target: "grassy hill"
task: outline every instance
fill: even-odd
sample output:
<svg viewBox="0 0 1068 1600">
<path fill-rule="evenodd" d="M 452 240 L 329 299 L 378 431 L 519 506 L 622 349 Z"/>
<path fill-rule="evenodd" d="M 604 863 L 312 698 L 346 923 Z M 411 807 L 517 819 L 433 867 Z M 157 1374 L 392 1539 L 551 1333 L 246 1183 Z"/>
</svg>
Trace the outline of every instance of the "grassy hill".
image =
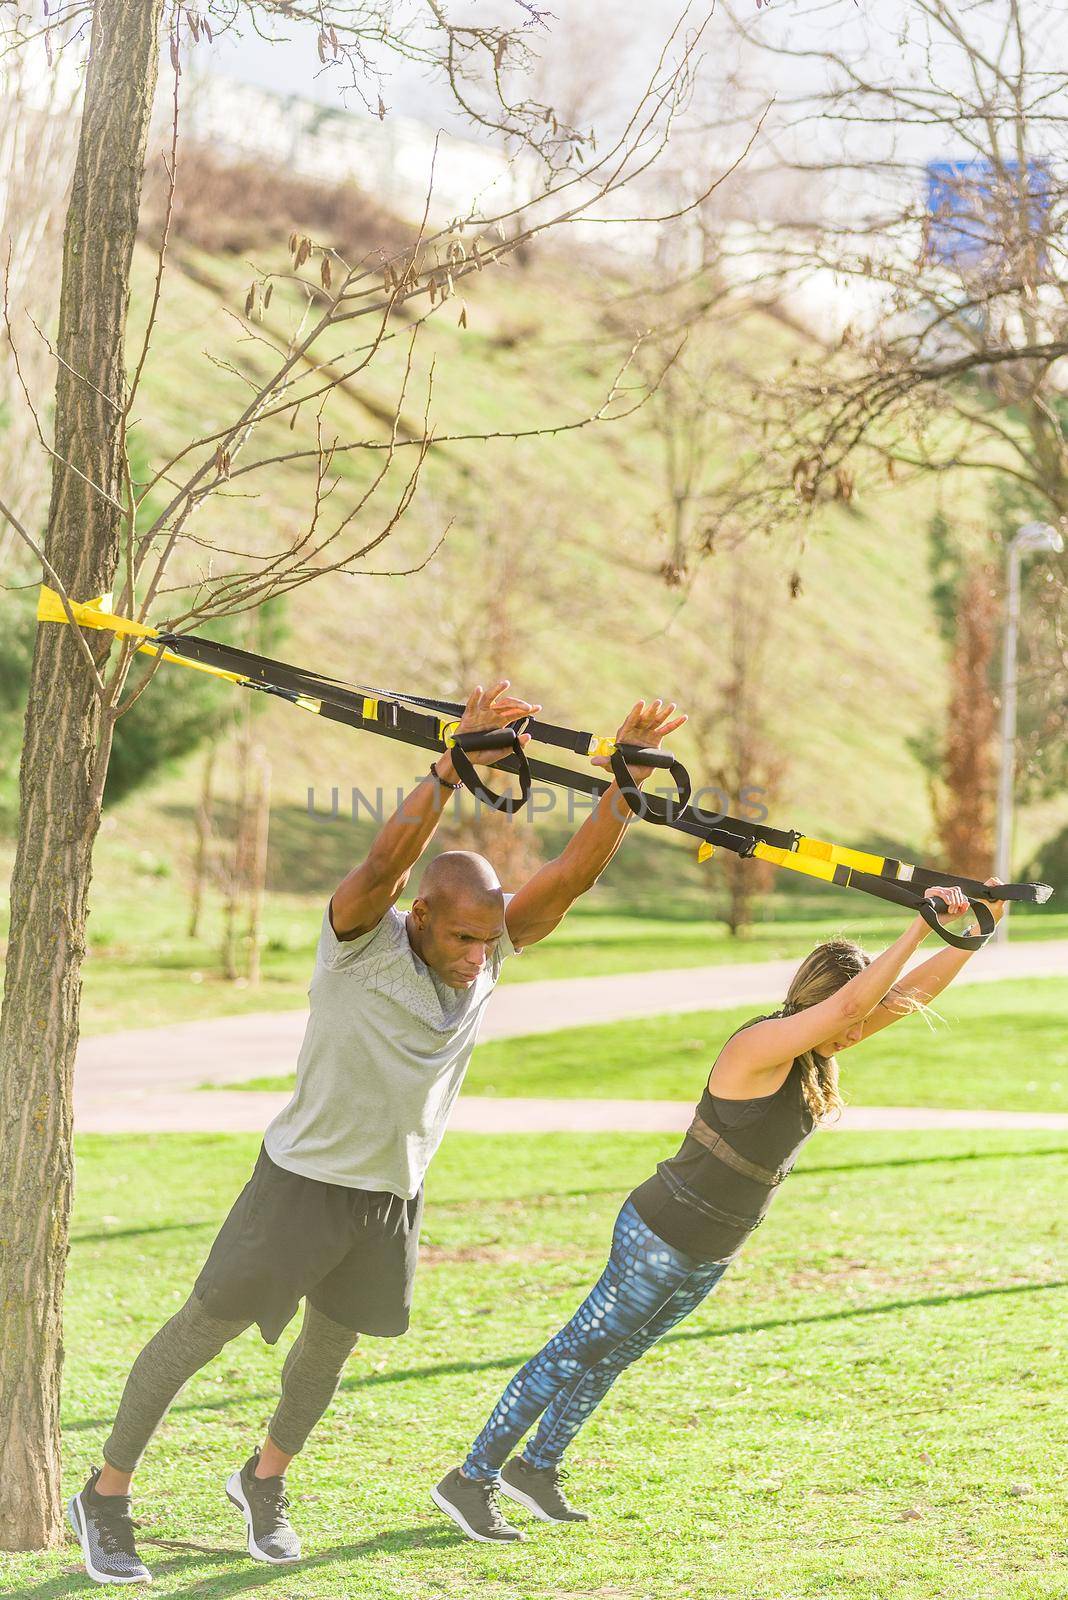
<svg viewBox="0 0 1068 1600">
<path fill-rule="evenodd" d="M 771 821 L 913 858 L 930 857 L 933 837 L 925 776 L 908 743 L 920 730 L 942 724 L 946 664 L 926 586 L 926 531 L 935 491 L 900 487 L 867 504 L 827 508 L 803 550 L 764 538 L 707 560 L 683 591 L 662 581 L 663 452 L 644 409 L 625 420 L 517 440 L 438 444 L 429 453 L 412 506 L 394 534 L 355 567 L 298 587 L 286 601 L 283 656 L 348 679 L 453 696 L 501 670 L 555 719 L 610 734 L 635 697 L 661 695 L 695 708 L 729 682 L 728 635 L 738 564 L 745 573 L 743 597 L 768 630 L 760 678 L 770 737 L 788 763 Z M 609 391 L 619 362 L 600 310 L 616 286 L 595 266 L 546 250 L 528 265 L 480 275 L 465 291 L 468 327 L 458 326 L 459 301 L 449 302 L 418 338 L 404 410 L 406 427 L 417 434 L 431 372 L 435 434 L 559 428 L 596 410 Z M 275 923 L 327 892 L 369 838 L 369 825 L 310 817 L 309 793 L 322 814 L 336 786 L 344 819 L 352 789 L 394 791 L 424 771 L 423 755 L 268 704 L 258 705 L 257 734 L 270 751 L 273 797 L 268 889 Z M 138 411 L 141 447 L 154 464 L 227 418 L 270 356 L 236 321 L 252 272 L 249 261 L 176 241 Z M 107 812 L 97 852 L 89 938 L 95 947 L 181 935 L 201 766 L 198 752 Z M 718 915 L 718 865 L 698 868 L 689 847 L 646 830 L 620 855 L 594 896 L 604 912 Z M 207 544 L 261 558 L 306 525 L 314 477 L 308 461 L 272 467 L 255 480 L 239 479 L 191 524 Z M 403 325 L 372 365 L 332 397 L 327 436 L 382 444 L 408 349 Z M 792 334 L 756 311 L 722 332 L 724 364 L 743 371 Z M 382 461 L 381 450 L 339 452 L 329 516 L 351 509 Z M 802 889 L 780 878 L 776 901 L 846 920 L 859 909 L 839 895 Z M 377 534 L 414 452 L 404 450 L 356 524 L 364 538 Z M 303 414 L 292 434 L 282 422 L 263 427 L 258 454 L 285 454 L 312 441 L 312 420 Z M 300 309 L 293 284 L 278 284 L 263 329 L 279 343 Z M 1021 817 L 1021 855 L 1064 819 L 1052 805 Z M 140 246 L 133 323 L 142 322 L 152 285 L 154 255 Z M 279 220 L 277 245 L 254 251 L 255 266 L 283 267 L 288 218 Z M 560 811 L 539 825 L 542 850 L 555 848 L 568 829 Z M 203 572 L 205 549 L 190 543 L 177 572 L 186 584 Z M 676 741 L 697 782 L 706 778 L 689 728 Z M 727 417 L 713 435 L 716 462 L 728 462 L 735 444 Z M 180 669 L 164 669 L 150 694 L 182 694 Z M 232 741 L 223 740 L 221 784 L 233 790 Z M 801 571 L 801 595 L 789 598 L 789 575 Z M 341 339 L 332 335 L 324 354 L 338 357 Z M 181 610 L 179 595 L 156 618 Z"/>
</svg>

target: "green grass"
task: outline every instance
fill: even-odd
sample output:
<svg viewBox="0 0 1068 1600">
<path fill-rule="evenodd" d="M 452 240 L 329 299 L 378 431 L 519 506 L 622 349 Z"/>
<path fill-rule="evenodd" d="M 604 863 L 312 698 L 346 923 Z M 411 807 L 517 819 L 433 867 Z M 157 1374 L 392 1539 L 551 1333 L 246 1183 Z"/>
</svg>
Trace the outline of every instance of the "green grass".
<svg viewBox="0 0 1068 1600">
<path fill-rule="evenodd" d="M 843 1091 L 850 1104 L 1068 1112 L 1068 982 L 1057 979 L 1003 981 L 955 989 L 935 1001 L 940 1020 L 915 1015 L 901 1020 L 840 1057 Z M 509 1097 L 657 1099 L 696 1100 L 720 1046 L 732 1030 L 756 1013 L 752 1008 L 736 1008 L 585 1027 L 484 1043 L 476 1048 L 465 1082 L 466 1094 Z M 294 1074 L 258 1078 L 225 1087 L 276 1091 L 293 1087 Z"/>
<path fill-rule="evenodd" d="M 1066 1287 L 1060 1234 L 1067 1152 L 1063 1136 L 929 1133 L 901 1136 L 825 1134 L 810 1146 L 767 1221 L 704 1307 L 625 1376 L 579 1438 L 571 1456 L 574 1497 L 595 1514 L 587 1528 L 531 1531 L 526 1544 L 498 1551 L 465 1542 L 428 1504 L 427 1489 L 458 1458 L 511 1372 L 566 1318 L 600 1269 L 618 1203 L 671 1143 L 651 1136 L 448 1138 L 431 1176 L 413 1330 L 401 1345 L 369 1340 L 359 1348 L 338 1399 L 289 1477 L 307 1558 L 298 1569 L 269 1571 L 250 1564 L 220 1483 L 260 1434 L 273 1406 L 282 1354 L 248 1333 L 188 1385 L 150 1450 L 137 1487 L 142 1550 L 156 1574 L 155 1595 L 217 1600 L 263 1590 L 286 1600 L 467 1600 L 475 1592 L 493 1600 L 800 1600 L 1056 1600 L 1068 1592 L 1063 1564 L 1064 1368 L 1060 1353 Z M 129 1364 L 146 1337 L 179 1305 L 256 1154 L 251 1138 L 162 1136 L 148 1139 L 91 1137 L 81 1140 L 66 1327 L 65 1490 L 72 1493 L 98 1456 Z M 70 1542 L 61 1552 L 0 1558 L 0 1589 L 26 1600 L 60 1600 L 91 1591 Z"/>
</svg>

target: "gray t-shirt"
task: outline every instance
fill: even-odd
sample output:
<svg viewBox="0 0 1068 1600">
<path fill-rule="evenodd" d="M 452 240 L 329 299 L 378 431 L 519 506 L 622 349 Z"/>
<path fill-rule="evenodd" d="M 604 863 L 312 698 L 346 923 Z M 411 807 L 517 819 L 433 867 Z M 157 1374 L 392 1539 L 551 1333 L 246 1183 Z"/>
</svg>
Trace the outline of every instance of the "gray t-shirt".
<svg viewBox="0 0 1068 1600">
<path fill-rule="evenodd" d="M 268 1156 L 277 1166 L 322 1182 L 413 1197 L 440 1142 L 469 1061 L 489 997 L 498 982 L 505 956 L 516 953 L 506 929 L 474 983 L 466 990 L 451 989 L 414 952 L 407 937 L 405 913 L 392 906 L 374 929 L 350 941 L 337 939 L 326 906 L 309 993 L 310 1016 L 298 1059 L 296 1088 L 290 1101 L 268 1126 L 263 1140 Z"/>
</svg>

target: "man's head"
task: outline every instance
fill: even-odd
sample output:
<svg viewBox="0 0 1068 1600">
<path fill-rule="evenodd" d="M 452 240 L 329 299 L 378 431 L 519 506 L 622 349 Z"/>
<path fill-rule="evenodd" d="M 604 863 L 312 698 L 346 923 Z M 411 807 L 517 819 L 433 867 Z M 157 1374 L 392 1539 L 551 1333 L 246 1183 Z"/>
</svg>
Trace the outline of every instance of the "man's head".
<svg viewBox="0 0 1068 1600">
<path fill-rule="evenodd" d="M 484 966 L 492 947 L 504 932 L 504 894 L 494 869 L 484 857 L 464 850 L 441 853 L 430 862 L 422 875 L 419 894 L 413 905 L 409 925 L 411 944 L 420 957 L 448 986 L 462 990 L 471 986 Z"/>
</svg>

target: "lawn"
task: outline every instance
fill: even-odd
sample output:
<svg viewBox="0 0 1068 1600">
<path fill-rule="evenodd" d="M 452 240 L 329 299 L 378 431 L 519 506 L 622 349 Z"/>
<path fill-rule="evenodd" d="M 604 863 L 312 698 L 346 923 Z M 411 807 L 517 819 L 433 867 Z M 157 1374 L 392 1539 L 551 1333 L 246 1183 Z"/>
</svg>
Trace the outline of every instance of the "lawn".
<svg viewBox="0 0 1068 1600">
<path fill-rule="evenodd" d="M 151 892 L 130 901 L 119 911 L 109 905 L 90 924 L 91 949 L 83 970 L 82 1031 L 87 1035 L 217 1016 L 303 1009 L 326 896 L 310 903 L 295 896 L 271 896 L 267 902 L 261 984 L 225 981 L 218 969 L 216 948 L 208 939 L 190 940 L 182 930 L 185 908 L 170 886 L 153 885 Z M 856 904 L 848 917 L 836 897 L 826 901 L 779 904 L 743 938 L 731 938 L 724 925 L 692 909 L 681 915 L 657 915 L 655 911 L 608 909 L 597 903 L 579 903 L 552 937 L 505 965 L 503 982 L 514 982 L 803 957 L 820 939 L 845 935 L 874 950 L 891 942 L 904 926 L 903 916 L 858 916 Z M 1068 914 L 1044 912 L 1014 918 L 1013 940 L 1068 938 Z"/>
<path fill-rule="evenodd" d="M 840 1057 L 843 1093 L 852 1104 L 1068 1112 L 1068 980 L 1003 980 L 947 991 L 934 1003 L 939 1017 L 908 1016 Z M 734 1028 L 756 1013 L 750 1007 L 651 1018 L 488 1042 L 477 1047 L 464 1085 L 467 1095 L 696 1100 L 720 1046 Z M 288 1089 L 294 1082 L 293 1074 L 255 1079 L 227 1088 Z"/>
<path fill-rule="evenodd" d="M 1068 1153 L 1063 1135 L 925 1134 L 826 1135 L 813 1143 L 748 1250 L 702 1309 L 627 1375 L 579 1439 L 571 1457 L 573 1497 L 596 1517 L 583 1529 L 532 1529 L 524 1545 L 496 1550 L 468 1543 L 429 1506 L 427 1488 L 457 1459 L 508 1375 L 569 1313 L 600 1267 L 617 1204 L 671 1142 L 649 1136 L 448 1138 L 431 1177 L 414 1328 L 402 1346 L 368 1340 L 289 1485 L 308 1558 L 297 1569 L 267 1570 L 249 1563 L 221 1485 L 270 1416 L 282 1353 L 247 1334 L 186 1388 L 146 1460 L 137 1499 L 142 1549 L 156 1575 L 154 1594 L 215 1600 L 263 1589 L 282 1600 L 465 1600 L 476 1592 L 492 1600 L 696 1600 L 816 1597 L 856 1600 L 1053 1600 L 1068 1593 L 1063 1563 L 1064 1371 L 1060 1350 L 1066 1285 L 1060 1231 Z M 128 1365 L 143 1341 L 179 1304 L 256 1152 L 248 1137 L 83 1138 L 68 1295 L 65 1430 L 68 1493 L 98 1455 Z M 57 1553 L 0 1558 L 0 1588 L 30 1600 L 53 1600 L 89 1591 L 72 1543 Z"/>
</svg>

